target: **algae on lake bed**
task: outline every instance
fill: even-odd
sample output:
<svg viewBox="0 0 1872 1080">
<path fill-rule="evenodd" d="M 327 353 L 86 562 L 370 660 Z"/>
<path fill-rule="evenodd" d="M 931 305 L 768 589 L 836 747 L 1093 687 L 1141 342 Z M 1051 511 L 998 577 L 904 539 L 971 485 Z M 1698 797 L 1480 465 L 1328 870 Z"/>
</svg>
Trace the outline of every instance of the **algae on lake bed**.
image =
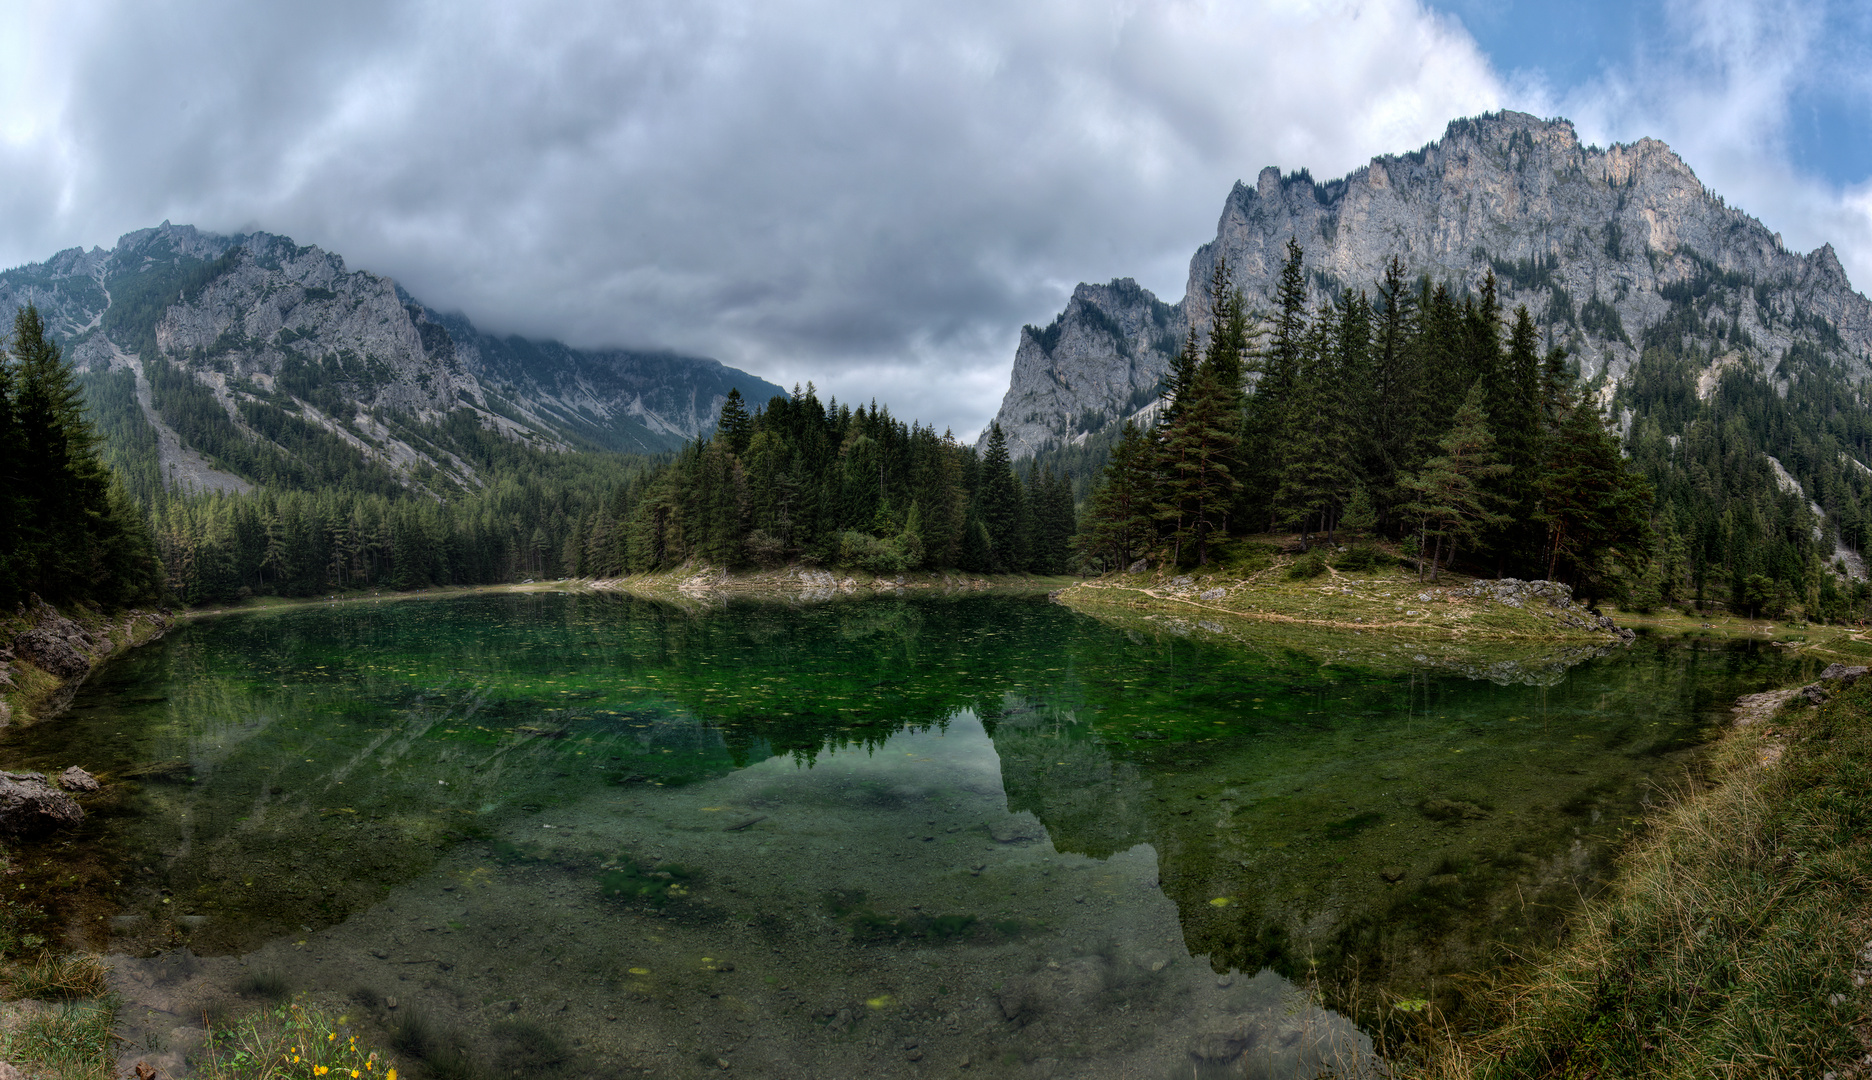
<svg viewBox="0 0 1872 1080">
<path fill-rule="evenodd" d="M 1285 1044 L 1284 1070 L 1326 1051 L 1365 1054 L 1365 1037 L 1331 1013 L 1293 1006 L 1282 973 L 1318 982 L 1333 1004 L 1428 996 L 1431 976 L 1484 963 L 1498 942 L 1543 934 L 1571 889 L 1588 886 L 1652 776 L 1698 740 L 1708 707 L 1798 661 L 1763 650 L 1639 646 L 1581 664 L 1549 686 L 1505 685 L 1422 671 L 1369 670 L 1292 651 L 1251 652 L 1147 628 L 1115 628 L 1044 601 L 1008 598 L 850 601 L 803 609 L 742 603 L 694 614 L 623 596 L 545 594 L 303 609 L 200 622 L 101 673 L 57 731 L 8 732 L 15 758 L 53 760 L 81 742 L 126 795 L 85 827 L 113 860 L 119 913 L 86 929 L 155 962 L 181 945 L 278 970 L 297 987 L 398 997 L 473 1042 L 514 1011 L 569 1035 L 564 1076 L 630 1065 L 678 1076 L 769 1053 L 836 1073 L 910 1071 L 905 1039 L 931 1064 L 968 1055 L 989 1076 L 1049 1060 L 1080 1075 L 1157 1075 L 1170 1060 L 1236 1068 L 1255 1050 L 1229 1032 L 1323 1032 Z M 200 996 L 236 979 L 200 960 Z"/>
</svg>

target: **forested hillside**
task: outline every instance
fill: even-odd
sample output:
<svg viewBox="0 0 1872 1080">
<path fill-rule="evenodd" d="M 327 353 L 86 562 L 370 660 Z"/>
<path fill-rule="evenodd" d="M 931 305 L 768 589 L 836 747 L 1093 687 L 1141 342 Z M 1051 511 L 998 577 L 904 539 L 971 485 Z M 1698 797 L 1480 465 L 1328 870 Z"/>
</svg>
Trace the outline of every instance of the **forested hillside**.
<svg viewBox="0 0 1872 1080">
<path fill-rule="evenodd" d="M 304 490 L 339 488 L 388 494 L 394 489 L 423 489 L 439 497 L 480 488 L 485 480 L 470 462 L 478 443 L 457 436 L 485 429 L 514 442 L 550 449 L 662 453 L 708 432 L 730 387 L 765 396 L 781 389 L 712 360 L 653 350 L 591 349 L 484 332 L 462 315 L 436 312 L 381 275 L 348 269 L 341 256 L 266 233 L 223 236 L 166 224 L 125 235 L 112 250 L 66 251 L 45 262 L 0 272 L 0 317 L 31 304 L 92 386 L 107 441 L 118 458 L 155 456 L 131 469 L 132 490 L 147 500 L 161 487 L 239 492 L 257 485 Z"/>
</svg>

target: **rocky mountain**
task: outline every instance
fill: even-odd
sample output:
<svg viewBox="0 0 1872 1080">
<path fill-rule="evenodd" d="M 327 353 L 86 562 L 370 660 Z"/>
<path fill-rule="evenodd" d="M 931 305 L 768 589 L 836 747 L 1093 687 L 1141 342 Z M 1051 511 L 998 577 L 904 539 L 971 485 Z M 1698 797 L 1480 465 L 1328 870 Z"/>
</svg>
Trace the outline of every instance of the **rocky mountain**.
<svg viewBox="0 0 1872 1080">
<path fill-rule="evenodd" d="M 1570 123 L 1509 112 L 1451 122 L 1443 138 L 1413 153 L 1381 156 L 1344 178 L 1321 183 L 1306 174 L 1263 169 L 1252 186 L 1238 182 L 1225 200 L 1215 236 L 1191 258 L 1185 298 L 1169 305 L 1128 279 L 1079 287 L 1050 326 L 1023 328 L 1009 389 L 996 416 L 1018 457 L 1082 439 L 1148 406 L 1187 328 L 1207 329 L 1207 285 L 1217 259 L 1225 257 L 1252 310 L 1268 311 L 1289 237 L 1301 243 L 1315 303 L 1349 288 L 1372 292 L 1386 262 L 1396 254 L 1410 271 L 1463 293 L 1493 270 L 1507 311 L 1526 304 L 1549 341 L 1567 346 L 1608 404 L 1647 344 L 1670 340 L 1704 358 L 1696 392 L 1707 399 L 1722 371 L 1740 367 L 1786 384 L 1779 365 L 1793 351 L 1805 349 L 1855 380 L 1872 372 L 1872 304 L 1853 289 L 1830 245 L 1805 254 L 1788 251 L 1778 235 L 1707 189 L 1669 146 L 1651 139 L 1603 148 L 1582 144 Z"/>
<path fill-rule="evenodd" d="M 583 348 L 483 332 L 461 314 L 443 314 L 423 305 L 386 276 L 348 269 L 342 256 L 267 233 L 221 236 L 167 223 L 125 235 L 110 251 L 70 249 L 43 262 L 0 273 L 0 315 L 8 326 L 17 307 L 34 303 L 79 371 L 133 374 L 140 411 L 155 431 L 166 481 L 195 487 L 235 488 L 290 472 L 297 458 L 347 453 L 400 478 L 440 475 L 457 484 L 474 484 L 473 472 L 444 433 L 468 426 L 541 447 L 658 452 L 711 430 L 727 393 L 735 387 L 753 404 L 783 392 L 779 387 L 713 360 L 662 352 Z"/>
</svg>

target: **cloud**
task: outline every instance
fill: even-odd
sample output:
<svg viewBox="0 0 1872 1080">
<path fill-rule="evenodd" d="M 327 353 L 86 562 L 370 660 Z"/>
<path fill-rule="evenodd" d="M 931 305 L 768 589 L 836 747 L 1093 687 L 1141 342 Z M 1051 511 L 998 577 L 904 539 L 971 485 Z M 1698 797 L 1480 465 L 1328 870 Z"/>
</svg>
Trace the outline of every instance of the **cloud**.
<svg viewBox="0 0 1872 1080">
<path fill-rule="evenodd" d="M 1129 274 L 1176 298 L 1192 248 L 1209 237 L 1228 185 L 1270 163 L 1330 175 L 1436 137 L 1450 118 L 1496 106 L 1502 88 L 1461 25 L 1407 0 L 1270 4 L 745 0 L 333 3 L 306 6 L 126 1 L 32 7 L 25 36 L 2 48 L 12 117 L 0 120 L 0 261 L 11 265 L 167 219 L 221 230 L 268 229 L 344 253 L 354 266 L 391 274 L 429 303 L 462 309 L 486 325 L 586 344 L 666 345 L 705 353 L 779 381 L 806 377 L 845 399 L 869 398 L 969 435 L 997 406 L 1021 322 L 1050 320 L 1074 282 Z"/>
</svg>

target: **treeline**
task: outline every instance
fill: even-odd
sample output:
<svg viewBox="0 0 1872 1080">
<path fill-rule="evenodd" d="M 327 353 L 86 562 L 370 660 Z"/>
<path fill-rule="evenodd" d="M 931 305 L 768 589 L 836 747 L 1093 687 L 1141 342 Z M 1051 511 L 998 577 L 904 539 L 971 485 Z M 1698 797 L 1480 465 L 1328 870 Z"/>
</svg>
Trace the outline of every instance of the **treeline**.
<svg viewBox="0 0 1872 1080">
<path fill-rule="evenodd" d="M 1065 573 L 1074 565 L 1075 516 L 1070 479 L 1043 468 L 1017 473 L 998 428 L 981 455 L 931 428 L 898 420 L 883 408 L 821 403 L 810 386 L 749 413 L 737 390 L 730 393 L 713 438 L 692 444 L 631 496 L 608 562 L 592 569 L 598 573 L 638 572 L 670 567 L 693 559 L 714 566 L 775 566 L 794 561 L 857 568 L 884 575 L 927 567 L 953 567 L 976 572 Z"/>
<path fill-rule="evenodd" d="M 112 607 L 156 599 L 158 580 L 147 526 L 140 508 L 100 459 L 98 440 L 86 412 L 84 398 L 58 347 L 48 336 L 36 307 L 18 309 L 11 332 L 0 351 L 0 602 L 9 608 L 35 594 L 52 603 L 82 602 Z"/>
<path fill-rule="evenodd" d="M 1189 565 L 1207 564 L 1234 536 L 1297 529 L 1303 546 L 1337 541 L 1341 530 L 1384 534 L 1402 541 L 1432 575 L 1455 559 L 1488 574 L 1564 578 L 1599 594 L 1651 555 L 1652 486 L 1625 463 L 1596 401 L 1581 392 L 1561 350 L 1541 354 L 1534 322 L 1524 307 L 1505 319 L 1491 274 L 1476 295 L 1456 298 L 1447 287 L 1409 279 L 1394 257 L 1374 295 L 1352 290 L 1309 312 L 1301 248 L 1290 240 L 1270 325 L 1253 324 L 1223 262 L 1219 261 L 1208 290 L 1213 320 L 1206 340 L 1191 332 L 1173 366 L 1154 424 L 1126 427 L 1093 491 L 1081 545 L 1090 561 L 1110 568 L 1147 555 Z"/>
<path fill-rule="evenodd" d="M 299 491 L 264 488 L 245 494 L 216 494 L 164 500 L 150 515 L 167 588 L 182 603 L 228 602 L 254 595 L 311 596 L 342 590 L 488 584 L 569 576 L 603 556 L 610 523 L 632 483 L 628 463 L 579 454 L 582 476 L 528 475 L 526 470 L 504 469 L 481 490 L 446 501 L 420 495 L 393 497 L 372 492 L 338 489 Z"/>
<path fill-rule="evenodd" d="M 563 577 L 610 577 L 697 562 L 720 567 L 773 566 L 792 561 L 894 574 L 923 567 L 954 567 L 981 572 L 1066 572 L 1074 565 L 1074 513 L 1068 481 L 1045 470 L 1018 475 L 998 437 L 983 456 L 926 427 L 898 422 L 884 409 L 821 404 L 812 390 L 774 399 L 752 415 L 732 393 L 716 433 L 661 462 L 610 454 L 556 454 L 524 448 L 476 430 L 426 430 L 474 466 L 483 486 L 443 498 L 338 487 L 304 490 L 264 487 L 249 493 L 161 497 L 150 513 L 167 589 L 184 603 L 226 602 L 253 595 L 310 596 L 341 590 L 482 584 Z"/>
</svg>

